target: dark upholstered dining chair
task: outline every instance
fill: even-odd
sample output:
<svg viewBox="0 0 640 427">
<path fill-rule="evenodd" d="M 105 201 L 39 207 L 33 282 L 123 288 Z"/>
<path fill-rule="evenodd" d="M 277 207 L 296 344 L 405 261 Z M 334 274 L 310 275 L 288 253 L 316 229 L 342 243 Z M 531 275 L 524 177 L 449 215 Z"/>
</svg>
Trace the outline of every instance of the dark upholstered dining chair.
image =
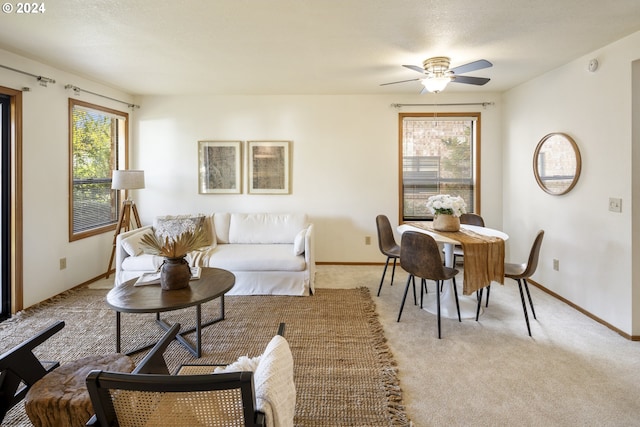
<svg viewBox="0 0 640 427">
<path fill-rule="evenodd" d="M 452 279 L 458 316 L 458 320 L 461 321 L 455 276 L 460 272 L 456 269 L 443 266 L 439 248 L 434 238 L 427 234 L 413 231 L 407 231 L 402 234 L 401 244 L 400 263 L 402 268 L 409 273 L 397 321 L 399 322 L 405 302 L 410 283 L 413 281 L 414 285 L 414 299 L 415 297 L 415 277 L 428 280 L 432 280 L 436 282 L 436 286 L 438 338 L 441 338 L 440 293 L 441 285 L 444 280 Z M 426 282 L 423 279 L 421 287 L 421 306 L 422 300 L 423 291 L 426 286 Z"/>
<path fill-rule="evenodd" d="M 527 262 L 522 264 L 514 263 L 505 263 L 505 277 L 515 280 L 518 284 L 525 319 L 529 336 L 532 336 L 531 332 L 524 294 L 523 291 L 523 285 L 526 292 L 534 319 L 537 319 L 528 286 L 527 281 L 535 272 L 537 268 L 541 246 L 544 235 L 544 231 L 540 230 L 537 234 L 531 248 Z M 476 320 L 477 321 L 479 316 L 479 312 L 482 296 L 482 288 L 479 292 Z"/>
<path fill-rule="evenodd" d="M 376 218 L 376 224 L 377 228 L 379 249 L 387 258 L 377 294 L 379 297 L 390 260 L 393 259 L 393 266 L 390 285 L 392 286 L 396 268 L 397 260 L 400 256 L 400 246 L 396 243 L 392 229 L 388 217 L 384 215 L 378 215 Z"/>
<path fill-rule="evenodd" d="M 483 217 L 477 214 L 473 213 L 465 213 L 460 216 L 460 224 L 472 225 L 481 227 L 485 227 L 485 223 Z M 453 252 L 453 267 L 457 266 L 457 260 L 464 257 L 464 253 L 463 249 L 461 245 L 455 245 Z M 490 290 L 490 286 L 487 286 L 486 301 L 486 306 L 488 306 L 489 300 Z M 478 292 L 477 297 L 480 298 L 480 294 Z"/>
<path fill-rule="evenodd" d="M 485 227 L 485 223 L 483 219 L 480 215 L 472 213 L 465 213 L 460 216 L 460 224 L 472 225 L 476 226 Z M 453 266 L 455 267 L 458 257 L 464 257 L 464 253 L 461 245 L 455 245 L 453 253 Z"/>
</svg>

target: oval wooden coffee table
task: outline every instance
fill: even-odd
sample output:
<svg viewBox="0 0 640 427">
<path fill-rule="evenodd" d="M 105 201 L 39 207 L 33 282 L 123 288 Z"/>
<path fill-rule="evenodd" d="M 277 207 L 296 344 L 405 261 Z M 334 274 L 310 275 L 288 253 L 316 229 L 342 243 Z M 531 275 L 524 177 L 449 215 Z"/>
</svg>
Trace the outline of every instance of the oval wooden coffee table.
<svg viewBox="0 0 640 427">
<path fill-rule="evenodd" d="M 175 338 L 196 357 L 201 357 L 201 329 L 224 319 L 224 295 L 235 285 L 235 276 L 229 271 L 216 268 L 202 268 L 200 278 L 190 282 L 188 287 L 177 290 L 163 291 L 159 284 L 151 285 L 135 286 L 137 278 L 130 280 L 119 286 L 115 287 L 107 294 L 106 302 L 116 313 L 116 352 L 120 354 L 121 346 L 121 313 L 156 313 L 156 323 L 166 331 L 172 326 L 160 318 L 160 312 L 171 311 L 196 306 L 196 316 L 195 327 L 182 331 Z M 221 298 L 220 317 L 202 324 L 201 319 L 201 305 L 216 298 Z M 183 335 L 196 331 L 196 341 L 195 346 L 186 339 Z M 154 343 L 127 352 L 128 355 L 152 347 Z"/>
</svg>

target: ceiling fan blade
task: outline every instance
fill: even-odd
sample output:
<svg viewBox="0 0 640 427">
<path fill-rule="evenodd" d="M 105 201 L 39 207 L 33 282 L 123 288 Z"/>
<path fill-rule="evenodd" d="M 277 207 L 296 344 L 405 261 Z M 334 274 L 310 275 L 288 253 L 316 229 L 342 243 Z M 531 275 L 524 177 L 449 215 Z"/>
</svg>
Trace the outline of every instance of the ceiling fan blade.
<svg viewBox="0 0 640 427">
<path fill-rule="evenodd" d="M 411 79 L 399 81 L 392 82 L 380 84 L 380 86 L 390 85 L 395 84 L 408 82 L 421 80 L 419 79 L 421 78 L 414 78 L 416 79 Z"/>
<path fill-rule="evenodd" d="M 413 65 L 403 65 L 403 67 L 405 67 L 420 73 L 425 74 L 425 70 L 421 67 Z"/>
<path fill-rule="evenodd" d="M 488 61 L 483 59 L 484 60 L 479 60 L 469 63 L 452 68 L 449 69 L 449 71 L 456 75 L 478 70 L 486 68 L 492 67 L 492 63 Z"/>
<path fill-rule="evenodd" d="M 462 83 L 476 85 L 481 86 L 489 82 L 490 80 L 489 78 L 485 78 L 468 76 L 461 76 L 453 75 L 451 81 L 457 83 Z"/>
</svg>

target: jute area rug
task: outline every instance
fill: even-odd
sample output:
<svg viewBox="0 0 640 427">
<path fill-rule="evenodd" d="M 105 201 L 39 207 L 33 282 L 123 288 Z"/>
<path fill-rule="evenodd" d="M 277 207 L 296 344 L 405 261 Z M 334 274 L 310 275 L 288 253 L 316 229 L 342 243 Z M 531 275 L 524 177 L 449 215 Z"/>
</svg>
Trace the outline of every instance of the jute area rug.
<svg viewBox="0 0 640 427">
<path fill-rule="evenodd" d="M 297 393 L 295 426 L 403 426 L 409 424 L 403 407 L 394 359 L 389 351 L 368 288 L 351 289 L 320 289 L 311 297 L 263 296 L 226 296 L 226 320 L 202 329 L 203 358 L 197 359 L 174 340 L 164 355 L 172 372 L 183 363 L 229 364 L 243 354 L 251 357 L 260 355 L 282 321 L 286 323 L 285 338 L 289 341 L 294 359 L 294 377 Z M 115 352 L 115 313 L 104 304 L 106 290 L 84 288 L 70 291 L 46 303 L 19 313 L 8 321 L 0 323 L 0 354 L 58 320 L 65 320 L 65 328 L 37 349 L 37 355 L 44 360 L 59 360 L 61 364 L 90 355 Z M 154 323 L 155 314 L 122 314 L 122 341 L 123 351 L 156 341 L 163 333 Z M 171 322 L 179 322 L 185 327 L 193 327 L 195 320 L 195 307 L 163 314 L 163 318 Z M 30 426 L 21 404 L 5 417 L 3 426 Z M 215 318 L 219 312 L 219 301 L 213 301 L 202 306 L 203 320 Z M 137 362 L 143 357 L 142 353 L 135 356 Z"/>
</svg>

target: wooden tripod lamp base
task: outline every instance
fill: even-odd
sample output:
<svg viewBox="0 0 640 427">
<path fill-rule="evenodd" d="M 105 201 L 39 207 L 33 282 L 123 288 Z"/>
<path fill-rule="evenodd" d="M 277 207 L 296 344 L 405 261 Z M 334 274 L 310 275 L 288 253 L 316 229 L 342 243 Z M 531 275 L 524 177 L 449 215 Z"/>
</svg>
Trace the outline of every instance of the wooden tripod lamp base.
<svg viewBox="0 0 640 427">
<path fill-rule="evenodd" d="M 135 228 L 140 228 L 141 224 L 136 205 L 132 200 L 124 200 L 121 209 L 113 240 L 113 245 L 108 267 L 105 278 L 109 278 L 115 255 L 117 237 L 120 233 L 130 231 L 132 229 L 132 219 L 134 222 Z"/>
<path fill-rule="evenodd" d="M 105 278 L 109 278 L 116 250 L 116 243 L 117 237 L 122 231 L 126 232 L 131 230 L 132 220 L 135 221 L 136 228 L 141 228 L 141 223 L 135 203 L 125 194 L 126 200 L 124 200 L 120 212 L 118 221 L 113 239 L 113 245 L 108 267 Z M 141 189 L 145 187 L 144 175 L 144 171 L 140 170 L 113 170 L 112 177 L 112 183 L 111 188 L 114 190 L 126 190 Z"/>
</svg>

